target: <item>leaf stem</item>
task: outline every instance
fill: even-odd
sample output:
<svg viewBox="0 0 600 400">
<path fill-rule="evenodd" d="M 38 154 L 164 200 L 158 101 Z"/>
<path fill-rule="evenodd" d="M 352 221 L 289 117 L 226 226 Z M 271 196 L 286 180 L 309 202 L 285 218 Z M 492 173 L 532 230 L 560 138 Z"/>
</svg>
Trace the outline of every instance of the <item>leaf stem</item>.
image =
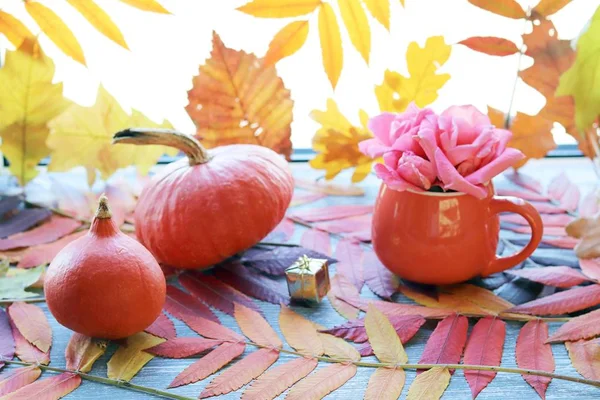
<svg viewBox="0 0 600 400">
<path fill-rule="evenodd" d="M 29 363 L 20 361 L 3 359 L 0 357 L 1 361 L 8 364 L 12 364 L 24 366 L 35 366 L 45 371 L 50 371 L 59 373 L 63 373 L 67 372 L 77 374 L 83 379 L 108 385 L 123 388 L 148 394 L 160 397 L 178 400 L 195 400 L 195 398 L 187 397 L 140 385 L 133 384 L 129 382 L 121 380 L 115 380 L 92 375 L 81 372 L 34 363 Z"/>
<path fill-rule="evenodd" d="M 260 242 L 256 244 L 257 246 L 261 245 L 266 246 L 287 247 L 298 247 L 298 245 L 297 244 L 289 243 L 284 243 L 266 242 Z"/>
<path fill-rule="evenodd" d="M 14 299 L 2 299 L 0 300 L 0 304 L 7 304 L 15 302 L 36 303 L 40 302 L 44 302 L 46 301 L 45 297 L 32 297 L 30 298 L 26 298 L 18 299 L 20 298 Z"/>
<path fill-rule="evenodd" d="M 517 61 L 517 71 L 514 82 L 512 90 L 508 109 L 506 115 L 504 125 L 504 129 L 510 129 L 510 117 L 514 102 L 517 87 L 520 75 L 520 71 L 522 59 L 524 54 L 523 50 L 525 45 L 526 44 L 522 43 L 519 49 L 519 53 Z M 523 32 L 522 37 L 525 33 L 525 29 L 529 20 L 528 18 L 525 18 Z M 529 9 L 527 13 L 529 15 L 531 9 Z"/>
</svg>

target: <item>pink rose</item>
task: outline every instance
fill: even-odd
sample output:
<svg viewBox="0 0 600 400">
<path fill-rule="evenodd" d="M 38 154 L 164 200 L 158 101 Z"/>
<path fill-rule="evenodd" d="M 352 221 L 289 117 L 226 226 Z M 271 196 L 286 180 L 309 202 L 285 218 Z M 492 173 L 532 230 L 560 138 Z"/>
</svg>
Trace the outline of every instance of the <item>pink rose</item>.
<svg viewBox="0 0 600 400">
<path fill-rule="evenodd" d="M 384 154 L 384 164 L 375 164 L 375 171 L 378 177 L 384 181 L 389 188 L 396 190 L 404 190 L 411 189 L 417 191 L 421 191 L 428 190 L 436 180 L 436 176 L 434 167 L 432 163 L 424 158 L 416 155 L 409 151 L 399 152 L 401 151 L 391 151 Z"/>
</svg>

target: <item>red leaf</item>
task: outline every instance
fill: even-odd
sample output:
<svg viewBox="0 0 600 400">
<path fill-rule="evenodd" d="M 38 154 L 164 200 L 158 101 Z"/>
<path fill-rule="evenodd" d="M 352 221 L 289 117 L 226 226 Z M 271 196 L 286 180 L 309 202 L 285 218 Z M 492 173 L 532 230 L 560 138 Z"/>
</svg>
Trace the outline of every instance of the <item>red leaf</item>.
<svg viewBox="0 0 600 400">
<path fill-rule="evenodd" d="M 365 281 L 370 290 L 379 296 L 385 299 L 390 299 L 391 297 L 396 291 L 399 285 L 399 278 L 393 274 L 386 268 L 383 265 L 378 259 L 374 252 L 367 252 L 364 256 L 364 275 Z"/>
<path fill-rule="evenodd" d="M 586 194 L 583 199 L 578 210 L 580 217 L 588 217 L 590 218 L 597 214 L 600 209 L 599 204 L 599 199 L 598 195 L 597 190 L 593 190 Z"/>
<path fill-rule="evenodd" d="M 356 365 L 349 363 L 340 363 L 328 366 L 321 369 L 301 381 L 292 388 L 288 393 L 285 400 L 316 399 L 320 399 L 342 386 L 356 374 L 357 370 Z"/>
<path fill-rule="evenodd" d="M 373 205 L 336 205 L 334 206 L 329 206 L 317 208 L 313 207 L 308 208 L 291 212 L 288 216 L 289 218 L 298 220 L 302 222 L 308 223 L 322 221 L 334 220 L 354 216 L 361 215 L 373 212 Z"/>
<path fill-rule="evenodd" d="M 550 227 L 544 226 L 544 235 L 557 236 L 567 236 L 567 234 L 564 227 Z M 531 234 L 532 231 L 530 226 L 526 226 L 508 227 L 505 228 L 514 232 L 526 234 Z"/>
<path fill-rule="evenodd" d="M 282 364 L 268 371 L 262 375 L 245 390 L 242 396 L 242 400 L 259 400 L 272 399 L 283 393 L 286 389 L 290 387 L 313 371 L 317 365 L 317 360 L 312 358 L 298 358 L 283 364 Z"/>
<path fill-rule="evenodd" d="M 417 333 L 420 328 L 426 321 L 424 318 L 418 315 L 393 315 L 388 317 L 390 322 L 398 334 L 403 344 L 407 342 Z M 366 342 L 368 339 L 364 325 L 364 319 L 356 319 L 345 323 L 327 330 L 323 330 L 320 332 L 328 333 L 344 339 L 360 343 Z"/>
<path fill-rule="evenodd" d="M 559 248 L 573 250 L 579 242 L 579 240 L 574 238 L 568 237 L 563 237 L 559 238 L 552 238 L 554 239 L 546 238 L 542 239 L 542 243 Z"/>
<path fill-rule="evenodd" d="M 531 201 L 533 202 L 530 202 L 536 209 L 540 214 L 562 214 L 566 212 L 566 210 L 561 207 L 554 205 L 550 203 L 542 202 L 537 202 Z"/>
<path fill-rule="evenodd" d="M 466 317 L 453 314 L 440 321 L 428 340 L 422 355 L 418 364 L 455 364 L 459 362 L 467 339 L 468 321 Z"/>
<path fill-rule="evenodd" d="M 343 300 L 356 307 L 366 312 L 370 303 L 373 303 L 376 307 L 390 318 L 391 316 L 398 315 L 418 315 L 424 318 L 430 318 L 437 319 L 446 317 L 451 315 L 455 312 L 449 309 L 424 307 L 410 304 L 404 304 L 385 301 L 355 299 L 343 299 Z"/>
<path fill-rule="evenodd" d="M 569 313 L 581 310 L 600 304 L 600 285 L 595 284 L 589 286 L 573 288 L 522 304 L 507 310 L 509 312 L 522 313 L 538 315 L 556 315 Z"/>
<path fill-rule="evenodd" d="M 584 282 L 589 281 L 589 279 L 576 270 L 566 266 L 558 266 L 554 267 L 529 268 L 518 270 L 508 270 L 506 273 L 551 286 L 562 288 L 567 288 L 579 285 Z"/>
<path fill-rule="evenodd" d="M 582 271 L 586 276 L 600 282 L 600 259 L 580 259 L 579 262 Z"/>
<path fill-rule="evenodd" d="M 161 357 L 170 358 L 184 358 L 194 356 L 205 351 L 223 343 L 222 341 L 197 337 L 176 337 L 152 347 L 145 349 L 144 351 Z"/>
<path fill-rule="evenodd" d="M 327 197 L 327 195 L 323 193 L 317 193 L 307 192 L 305 193 L 294 193 L 292 200 L 289 207 L 294 207 L 305 204 L 313 202 Z"/>
<path fill-rule="evenodd" d="M 175 338 L 177 334 L 173 322 L 162 312 L 158 317 L 145 331 L 155 336 L 160 337 L 166 339 L 170 339 Z"/>
<path fill-rule="evenodd" d="M 363 250 L 360 245 L 352 241 L 345 239 L 338 241 L 335 255 L 338 260 L 336 267 L 336 273 L 344 275 L 357 289 L 360 292 L 364 284 L 363 263 Z"/>
<path fill-rule="evenodd" d="M 515 171 L 504 174 L 504 176 L 513 183 L 525 189 L 541 194 L 543 191 L 543 187 L 541 183 L 535 179 L 528 175 L 523 174 Z"/>
<path fill-rule="evenodd" d="M 215 314 L 203 303 L 199 301 L 194 297 L 189 294 L 182 291 L 176 287 L 171 285 L 167 285 L 167 295 L 164 307 L 165 310 L 176 318 L 186 322 L 187 319 L 197 316 L 219 323 L 219 320 Z"/>
<path fill-rule="evenodd" d="M 549 198 L 545 195 L 534 192 L 527 190 L 519 190 L 503 189 L 501 188 L 496 190 L 497 195 L 504 196 L 512 196 L 521 198 L 525 200 L 532 201 L 549 201 Z"/>
<path fill-rule="evenodd" d="M 473 50 L 486 54 L 494 56 L 508 56 L 517 53 L 519 50 L 515 44 L 511 41 L 503 38 L 495 37 L 471 37 L 457 43 L 466 46 Z"/>
<path fill-rule="evenodd" d="M 244 352 L 246 345 L 243 343 L 224 343 L 197 361 L 192 364 L 183 371 L 173 380 L 169 386 L 171 388 L 193 383 L 204 379 L 219 370 Z"/>
<path fill-rule="evenodd" d="M 245 265 L 256 269 L 266 274 L 279 276 L 284 275 L 284 271 L 300 258 L 301 256 L 305 255 L 310 258 L 327 259 L 331 265 L 335 260 L 323 254 L 298 246 L 296 247 L 278 247 L 272 250 L 256 252 L 246 252 L 242 260 Z"/>
<path fill-rule="evenodd" d="M 17 390 L 37 380 L 41 374 L 41 370 L 35 366 L 30 366 L 28 367 L 18 368 L 10 371 L 0 376 L 0 397 L 4 396 Z"/>
<path fill-rule="evenodd" d="M 274 233 L 281 233 L 283 236 L 283 240 L 284 242 L 288 240 L 293 236 L 295 229 L 295 223 L 291 220 L 287 218 L 284 218 L 275 228 L 271 233 L 270 235 Z"/>
<path fill-rule="evenodd" d="M 200 395 L 200 399 L 223 394 L 226 394 L 236 390 L 255 379 L 270 367 L 279 357 L 279 351 L 272 349 L 260 349 L 255 352 L 247 356 L 217 377 L 212 382 L 211 381 Z"/>
<path fill-rule="evenodd" d="M 569 211 L 574 211 L 578 208 L 580 196 L 580 192 L 577 186 L 571 182 L 564 172 L 554 178 L 550 183 L 548 187 L 548 194 L 550 198 L 559 202 L 561 207 Z"/>
<path fill-rule="evenodd" d="M 40 265 L 50 263 L 59 251 L 74 240 L 79 238 L 87 234 L 87 231 L 79 231 L 63 237 L 55 242 L 51 243 L 34 246 L 27 249 L 23 254 L 18 264 L 18 267 L 23 268 L 31 268 Z"/>
<path fill-rule="evenodd" d="M 81 383 L 81 377 L 75 373 L 65 372 L 64 373 L 34 382 L 4 397 L 3 400 L 45 399 L 43 400 L 59 399 L 74 391 Z"/>
<path fill-rule="evenodd" d="M 544 226 L 544 233 L 548 234 L 546 231 L 547 227 L 564 227 L 575 219 L 567 214 L 542 214 L 541 216 Z M 501 221 L 522 225 L 528 226 L 528 222 L 524 218 L 517 214 L 510 214 L 506 215 L 501 215 L 500 218 Z"/>
<path fill-rule="evenodd" d="M 600 310 L 595 310 L 572 319 L 558 328 L 548 340 L 549 343 L 552 343 L 566 341 L 573 341 L 590 338 L 600 334 Z"/>
<path fill-rule="evenodd" d="M 365 231 L 370 231 L 372 222 L 372 217 L 371 213 L 366 215 L 363 215 L 351 217 L 330 221 L 325 221 L 313 224 L 314 228 L 336 234 L 343 233 Z"/>
<path fill-rule="evenodd" d="M 517 339 L 516 346 L 516 361 L 519 368 L 524 369 L 538 370 L 554 372 L 555 366 L 552 350 L 550 345 L 545 343 L 548 338 L 548 327 L 546 323 L 540 320 L 533 320 L 526 323 L 521 330 Z M 545 399 L 545 393 L 552 378 L 530 375 L 522 375 L 524 380 L 533 387 L 542 399 Z"/>
<path fill-rule="evenodd" d="M 347 279 L 345 275 L 337 274 L 330 280 L 331 286 L 327 296 L 333 308 L 342 316 L 347 319 L 352 319 L 357 317 L 360 310 L 344 301 L 340 300 L 340 298 L 350 298 L 359 299 L 360 294 L 354 285 Z"/>
<path fill-rule="evenodd" d="M 8 313 L 11 319 L 22 335 L 32 344 L 43 352 L 48 352 L 52 343 L 52 331 L 45 315 L 42 309 L 32 304 L 21 302 L 14 302 L 8 308 Z"/>
<path fill-rule="evenodd" d="M 331 247 L 331 242 L 329 234 L 326 232 L 314 229 L 309 229 L 304 231 L 300 240 L 300 245 L 308 249 L 330 256 L 332 252 Z"/>
<path fill-rule="evenodd" d="M 271 326 L 260 314 L 255 311 L 238 304 L 235 304 L 235 319 L 243 333 L 252 341 L 262 346 L 280 349 L 283 345 L 280 338 Z"/>
<path fill-rule="evenodd" d="M 275 281 L 255 272 L 236 262 L 231 262 L 215 268 L 215 274 L 220 280 L 247 295 L 274 304 L 289 304 L 290 299 L 287 291 L 280 281 Z"/>
<path fill-rule="evenodd" d="M 107 341 L 97 341 L 85 335 L 77 333 L 73 333 L 66 347 L 65 352 L 66 368 L 70 370 L 79 371 L 85 373 L 89 372 L 92 368 L 95 361 L 104 354 L 107 345 Z"/>
<path fill-rule="evenodd" d="M 27 341 L 22 335 L 12 321 L 10 321 L 12 335 L 14 339 L 15 343 L 15 353 L 18 358 L 22 361 L 32 363 L 37 363 L 46 365 L 49 364 L 50 360 L 49 352 L 44 353 Z"/>
<path fill-rule="evenodd" d="M 572 363 L 577 372 L 587 379 L 596 380 L 596 381 L 600 380 L 600 346 L 596 343 L 583 340 L 581 340 L 574 342 L 566 342 L 565 345 Z"/>
<path fill-rule="evenodd" d="M 234 302 L 255 310 L 261 312 L 252 299 L 228 285 L 216 279 L 212 276 L 206 275 L 199 273 L 187 273 L 180 276 L 179 280 L 183 287 L 187 289 L 191 294 L 207 304 L 229 315 L 233 316 L 234 310 Z"/>
<path fill-rule="evenodd" d="M 464 360 L 464 364 L 479 365 L 486 365 L 499 366 L 501 362 L 506 331 L 506 324 L 501 320 L 491 317 L 487 317 L 479 320 L 473 328 L 465 349 Z M 491 371 L 473 370 L 465 370 L 464 375 L 471 389 L 473 398 L 476 398 L 481 391 L 495 378 L 496 372 Z"/>
<path fill-rule="evenodd" d="M 13 358 L 15 353 L 15 341 L 14 341 L 8 316 L 4 309 L 0 308 L 0 358 L 9 359 L 9 360 Z M 0 369 L 4 366 L 4 362 L 0 362 Z"/>
<path fill-rule="evenodd" d="M 52 216 L 49 222 L 27 231 L 13 235 L 5 239 L 0 240 L 0 250 L 7 250 L 22 247 L 28 247 L 30 246 L 53 242 L 66 235 L 72 232 L 82 224 L 74 219 L 64 217 Z"/>
<path fill-rule="evenodd" d="M 426 321 L 423 317 L 416 315 L 391 315 L 393 316 L 388 316 L 389 320 L 396 331 L 402 343 L 405 344 L 417 333 L 420 328 Z M 375 355 L 371 345 L 368 341 L 363 341 L 358 348 L 359 353 L 364 357 Z M 367 339 L 365 328 L 361 329 L 365 339 Z M 363 339 L 363 336 L 358 336 L 358 339 Z M 361 332 L 356 331 L 356 335 Z"/>
</svg>

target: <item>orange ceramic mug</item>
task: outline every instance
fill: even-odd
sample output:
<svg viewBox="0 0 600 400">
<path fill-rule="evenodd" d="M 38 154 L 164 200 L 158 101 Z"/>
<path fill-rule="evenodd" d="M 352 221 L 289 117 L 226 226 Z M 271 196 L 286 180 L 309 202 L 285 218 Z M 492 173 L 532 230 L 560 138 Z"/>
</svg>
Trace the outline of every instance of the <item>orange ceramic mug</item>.
<svg viewBox="0 0 600 400">
<path fill-rule="evenodd" d="M 387 268 L 400 277 L 415 282 L 440 285 L 458 283 L 477 276 L 485 276 L 508 269 L 524 261 L 539 245 L 543 232 L 543 225 L 540 215 L 532 205 L 519 198 L 495 196 L 492 184 L 488 185 L 488 197 L 481 199 L 462 193 L 448 193 L 395 191 L 382 184 L 375 206 L 372 228 L 373 247 L 379 259 Z M 500 212 L 514 212 L 524 217 L 532 228 L 532 237 L 528 245 L 519 252 L 507 257 L 497 257 L 496 250 L 499 238 L 499 216 Z"/>
</svg>

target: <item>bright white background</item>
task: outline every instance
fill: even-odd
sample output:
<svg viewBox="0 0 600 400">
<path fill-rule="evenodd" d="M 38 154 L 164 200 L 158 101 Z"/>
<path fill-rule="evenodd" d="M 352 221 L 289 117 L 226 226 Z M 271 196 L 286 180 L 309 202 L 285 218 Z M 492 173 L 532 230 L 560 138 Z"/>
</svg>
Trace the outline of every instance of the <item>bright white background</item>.
<svg viewBox="0 0 600 400">
<path fill-rule="evenodd" d="M 55 60 L 57 67 L 56 80 L 64 82 L 65 95 L 84 106 L 93 104 L 97 87 L 100 82 L 126 107 L 134 107 L 156 120 L 167 118 L 176 128 L 186 132 L 194 132 L 194 126 L 184 110 L 192 78 L 211 51 L 211 30 L 217 30 L 227 46 L 264 56 L 271 38 L 291 19 L 259 19 L 234 10 L 246 0 L 159 0 L 174 15 L 165 15 L 141 12 L 115 0 L 96 0 L 121 28 L 131 51 L 124 50 L 95 31 L 78 13 L 62 0 L 40 0 L 59 14 L 72 28 L 84 49 L 88 67 L 84 67 L 66 57 L 46 38 L 42 38 L 43 48 Z M 406 74 L 405 52 L 409 42 L 416 41 L 422 46 L 428 36 L 443 35 L 450 45 L 470 36 L 501 36 L 520 44 L 524 23 L 497 16 L 474 7 L 465 0 L 405 0 L 406 8 L 401 7 L 399 0 L 392 0 L 391 34 L 371 18 L 372 36 L 371 62 L 368 67 L 351 45 L 343 25 L 344 69 L 336 91 L 332 91 L 321 65 L 316 15 L 312 17 L 308 41 L 300 51 L 276 65 L 295 102 L 292 138 L 295 147 L 310 147 L 311 139 L 318 125 L 307 116 L 312 109 L 324 109 L 327 98 L 333 97 L 347 116 L 356 123 L 358 110 L 363 107 L 371 116 L 379 111 L 373 91 L 374 85 L 381 83 L 384 69 L 391 69 Z M 504 111 L 508 108 L 517 68 L 517 56 L 493 57 L 477 53 L 462 46 L 454 46 L 451 57 L 441 71 L 450 73 L 452 77 L 440 92 L 434 108 L 440 110 L 452 104 L 472 103 L 484 111 L 487 104 Z M 552 18 L 562 39 L 572 39 L 578 35 L 599 4 L 600 0 L 574 0 Z M 517 89 L 514 109 L 534 115 L 544 104 L 544 97 L 521 82 Z M 0 8 L 21 18 L 34 30 L 35 25 L 25 12 L 22 0 L 0 0 Z M 571 138 L 555 129 L 556 140 L 561 143 L 569 142 Z M 535 5 L 537 0 L 520 0 L 525 7 Z M 0 44 L 3 48 L 11 47 L 2 36 Z M 525 68 L 532 62 L 525 57 L 522 63 Z"/>
</svg>

